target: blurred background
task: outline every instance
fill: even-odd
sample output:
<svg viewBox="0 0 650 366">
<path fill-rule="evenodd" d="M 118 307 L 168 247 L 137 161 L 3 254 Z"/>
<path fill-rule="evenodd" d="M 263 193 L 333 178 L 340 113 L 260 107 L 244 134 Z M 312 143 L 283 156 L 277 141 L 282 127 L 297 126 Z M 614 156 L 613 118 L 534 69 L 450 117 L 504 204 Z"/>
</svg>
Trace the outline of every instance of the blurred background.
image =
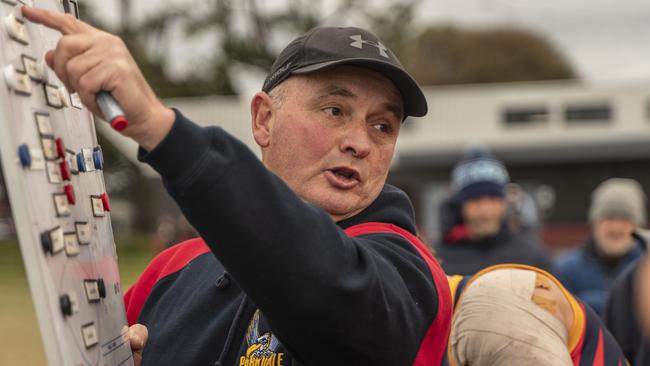
<svg viewBox="0 0 650 366">
<path fill-rule="evenodd" d="M 277 54 L 292 39 L 317 25 L 356 25 L 375 31 L 423 87 L 431 108 L 427 117 L 406 121 L 388 181 L 408 192 L 414 204 L 422 236 L 431 244 L 441 240 L 439 204 L 449 195 L 450 172 L 468 146 L 482 145 L 507 166 L 513 186 L 511 199 L 522 208 L 519 218 L 552 256 L 579 245 L 590 230 L 587 215 L 592 189 L 609 177 L 631 178 L 650 188 L 650 22 L 650 1 L 566 0 L 358 0 L 160 0 L 153 2 L 122 0 L 80 0 L 82 18 L 91 24 L 122 36 L 158 95 L 199 124 L 221 126 L 257 150 L 250 135 L 248 100 L 260 87 L 267 71 Z M 135 146 L 98 123 L 99 138 L 106 158 L 105 178 L 113 209 L 112 216 L 124 289 L 129 287 L 154 254 L 173 243 L 196 235 L 167 195 L 155 172 L 135 160 Z M 12 223 L 10 206 L 0 179 L 0 365 L 39 365 L 45 363 L 37 326 Z"/>
</svg>

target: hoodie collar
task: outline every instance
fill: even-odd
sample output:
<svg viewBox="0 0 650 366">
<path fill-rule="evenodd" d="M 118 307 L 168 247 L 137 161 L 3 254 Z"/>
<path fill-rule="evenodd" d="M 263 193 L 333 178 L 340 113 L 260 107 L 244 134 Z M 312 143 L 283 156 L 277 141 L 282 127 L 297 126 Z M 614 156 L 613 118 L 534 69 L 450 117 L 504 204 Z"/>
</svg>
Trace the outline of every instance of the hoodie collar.
<svg viewBox="0 0 650 366">
<path fill-rule="evenodd" d="M 598 248 L 595 237 L 592 234 L 588 237 L 585 244 L 587 253 L 593 258 L 604 263 L 605 264 L 612 267 L 616 267 L 620 262 L 624 260 L 629 256 L 638 252 L 645 252 L 647 249 L 647 242 L 642 236 L 635 232 L 632 235 L 633 245 L 628 252 L 620 256 L 616 257 L 609 256 L 605 254 Z"/>
<path fill-rule="evenodd" d="M 405 193 L 392 185 L 386 184 L 383 188 L 378 197 L 365 209 L 356 215 L 338 222 L 337 225 L 343 229 L 359 224 L 369 222 L 380 222 L 393 224 L 410 232 L 416 235 L 415 218 L 414 211 L 411 202 Z"/>
<path fill-rule="evenodd" d="M 444 244 L 449 246 L 464 245 L 474 245 L 485 248 L 500 245 L 504 245 L 510 241 L 512 233 L 505 222 L 503 222 L 499 231 L 496 235 L 477 240 L 470 239 L 467 233 L 467 230 L 464 224 L 457 225 L 448 231 L 444 239 Z"/>
</svg>

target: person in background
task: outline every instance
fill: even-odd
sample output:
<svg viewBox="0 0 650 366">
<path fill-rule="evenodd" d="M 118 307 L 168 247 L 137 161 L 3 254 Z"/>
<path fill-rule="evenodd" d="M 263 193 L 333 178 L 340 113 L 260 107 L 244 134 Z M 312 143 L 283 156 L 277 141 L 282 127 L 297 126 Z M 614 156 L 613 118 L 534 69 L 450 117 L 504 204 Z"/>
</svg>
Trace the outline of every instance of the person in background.
<svg viewBox="0 0 650 366">
<path fill-rule="evenodd" d="M 442 220 L 443 236 L 442 242 L 435 247 L 437 257 L 441 259 L 441 263 L 446 273 L 465 275 L 473 274 L 488 266 L 504 263 L 526 264 L 549 270 L 550 262 L 545 253 L 527 237 L 515 234 L 509 229 L 506 218 L 505 188 L 509 181 L 509 175 L 504 165 L 484 149 L 473 148 L 467 151 L 464 157 L 454 168 L 452 174 L 452 197 L 442 205 L 440 216 Z"/>
<path fill-rule="evenodd" d="M 650 366 L 650 255 L 647 254 L 625 270 L 615 281 L 609 294 L 603 317 L 607 326 L 620 345 L 627 359 L 635 366 Z"/>
<path fill-rule="evenodd" d="M 540 239 L 539 233 L 540 227 L 540 218 L 537 205 L 532 196 L 518 183 L 509 183 L 506 187 L 505 191 L 506 211 L 506 220 L 510 230 L 514 233 L 528 237 L 534 243 L 543 247 L 543 243 Z"/>
<path fill-rule="evenodd" d="M 639 183 L 631 179 L 613 178 L 601 183 L 593 192 L 589 216 L 592 232 L 581 247 L 558 257 L 555 268 L 556 275 L 568 289 L 602 315 L 608 292 L 615 278 L 627 267 L 643 255 L 646 240 L 636 233 L 636 229 L 645 224 L 646 218 L 645 195 Z"/>
</svg>

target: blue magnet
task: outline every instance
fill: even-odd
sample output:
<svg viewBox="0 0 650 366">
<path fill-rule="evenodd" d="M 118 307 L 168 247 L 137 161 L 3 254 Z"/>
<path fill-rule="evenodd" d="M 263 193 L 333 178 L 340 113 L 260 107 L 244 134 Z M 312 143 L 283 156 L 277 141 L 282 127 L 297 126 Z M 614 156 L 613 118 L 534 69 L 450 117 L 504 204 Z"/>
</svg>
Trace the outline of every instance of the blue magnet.
<svg viewBox="0 0 650 366">
<path fill-rule="evenodd" d="M 23 167 L 26 168 L 30 167 L 32 162 L 31 156 L 29 148 L 26 144 L 23 144 L 19 146 L 18 151 L 20 162 Z"/>
<path fill-rule="evenodd" d="M 84 157 L 82 152 L 80 152 L 76 154 L 77 166 L 79 172 L 86 172 L 86 167 Z"/>
<path fill-rule="evenodd" d="M 99 149 L 97 149 L 93 151 L 93 158 L 95 169 L 99 170 L 103 169 L 104 161 L 102 151 Z"/>
</svg>

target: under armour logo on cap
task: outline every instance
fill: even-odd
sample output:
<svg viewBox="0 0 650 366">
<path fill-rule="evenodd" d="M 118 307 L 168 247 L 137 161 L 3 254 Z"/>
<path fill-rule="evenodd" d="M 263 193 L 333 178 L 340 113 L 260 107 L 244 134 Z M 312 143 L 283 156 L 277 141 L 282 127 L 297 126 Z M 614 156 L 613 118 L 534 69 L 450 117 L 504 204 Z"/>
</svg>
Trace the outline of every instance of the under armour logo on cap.
<svg viewBox="0 0 650 366">
<path fill-rule="evenodd" d="M 354 27 L 317 27 L 295 39 L 284 48 L 273 64 L 261 89 L 267 93 L 293 75 L 303 75 L 322 70 L 346 65 L 365 68 L 378 73 L 392 82 L 401 94 L 404 110 L 404 116 L 422 117 L 427 113 L 427 104 L 425 96 L 415 80 L 410 76 L 387 46 L 383 44 L 377 36 L 366 30 Z"/>
<path fill-rule="evenodd" d="M 364 44 L 367 44 L 375 47 L 379 50 L 379 54 L 385 58 L 389 58 L 389 57 L 386 51 L 389 50 L 380 42 L 375 43 L 375 42 L 368 40 L 364 40 L 361 35 L 353 35 L 348 37 L 354 41 L 349 45 L 356 48 L 362 49 Z"/>
</svg>

